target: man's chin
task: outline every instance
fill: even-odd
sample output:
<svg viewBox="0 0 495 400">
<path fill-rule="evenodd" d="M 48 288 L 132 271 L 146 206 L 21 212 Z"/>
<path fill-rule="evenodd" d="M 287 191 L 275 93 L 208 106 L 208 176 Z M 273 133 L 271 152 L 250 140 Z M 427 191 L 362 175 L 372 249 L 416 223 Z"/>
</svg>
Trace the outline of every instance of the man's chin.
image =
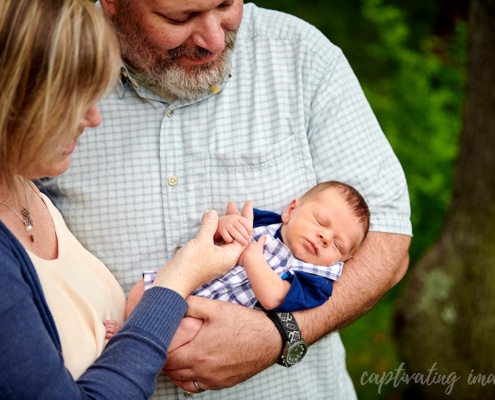
<svg viewBox="0 0 495 400">
<path fill-rule="evenodd" d="M 212 62 L 197 65 L 193 65 L 176 60 L 165 67 L 146 68 L 146 71 L 137 69 L 130 68 L 130 70 L 136 80 L 141 84 L 148 87 L 165 98 L 171 97 L 187 100 L 191 100 L 199 97 L 211 92 L 212 88 L 219 85 L 228 73 L 230 69 L 231 61 L 230 54 Z"/>
<path fill-rule="evenodd" d="M 192 71 L 181 70 L 180 74 L 174 76 L 170 76 L 169 79 L 163 80 L 161 81 L 159 86 L 162 93 L 174 96 L 174 97 L 186 100 L 191 100 L 202 96 L 211 92 L 212 88 L 219 85 L 224 78 L 224 75 L 220 75 L 217 70 L 215 74 L 210 71 L 200 71 L 196 70 Z"/>
</svg>

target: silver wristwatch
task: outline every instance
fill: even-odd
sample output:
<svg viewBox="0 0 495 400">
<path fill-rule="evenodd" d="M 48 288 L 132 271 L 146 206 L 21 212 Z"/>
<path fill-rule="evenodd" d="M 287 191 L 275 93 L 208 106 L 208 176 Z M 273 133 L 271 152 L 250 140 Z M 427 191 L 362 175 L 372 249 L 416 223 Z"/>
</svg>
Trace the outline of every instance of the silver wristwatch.
<svg viewBox="0 0 495 400">
<path fill-rule="evenodd" d="M 292 313 L 288 312 L 279 312 L 267 311 L 266 314 L 273 322 L 282 336 L 282 353 L 278 364 L 282 365 L 286 367 L 290 367 L 301 362 L 307 351 L 308 346 L 302 336 L 297 323 Z"/>
</svg>

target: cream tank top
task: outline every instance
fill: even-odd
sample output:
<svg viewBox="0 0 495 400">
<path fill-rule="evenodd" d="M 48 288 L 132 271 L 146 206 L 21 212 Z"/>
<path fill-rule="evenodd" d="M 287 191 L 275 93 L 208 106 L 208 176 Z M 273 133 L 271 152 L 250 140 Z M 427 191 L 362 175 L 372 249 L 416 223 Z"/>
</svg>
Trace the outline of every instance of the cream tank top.
<svg viewBox="0 0 495 400">
<path fill-rule="evenodd" d="M 41 194 L 43 200 L 51 213 L 55 227 L 58 244 L 58 258 L 53 260 L 46 260 L 28 252 L 38 274 L 44 294 L 56 325 L 61 342 L 63 356 L 65 365 L 71 373 L 74 379 L 78 379 L 83 372 L 91 365 L 102 352 L 106 344 L 103 321 L 107 319 L 114 319 L 122 325 L 123 321 L 126 298 L 121 287 L 106 266 L 82 246 L 69 230 L 66 225 L 61 214 L 45 195 Z"/>
</svg>

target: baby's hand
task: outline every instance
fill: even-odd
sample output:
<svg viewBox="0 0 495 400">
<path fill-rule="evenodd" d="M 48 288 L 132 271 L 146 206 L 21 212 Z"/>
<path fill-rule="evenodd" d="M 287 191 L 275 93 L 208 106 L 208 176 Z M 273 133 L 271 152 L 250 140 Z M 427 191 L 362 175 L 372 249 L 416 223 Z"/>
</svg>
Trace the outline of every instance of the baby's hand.
<svg viewBox="0 0 495 400">
<path fill-rule="evenodd" d="M 106 329 L 106 334 L 105 339 L 109 339 L 115 335 L 120 329 L 121 327 L 119 323 L 115 320 L 111 319 L 107 320 L 106 319 L 103 323 Z"/>
<path fill-rule="evenodd" d="M 217 232 L 217 236 L 220 236 L 225 243 L 232 243 L 234 240 L 245 246 L 250 242 L 252 231 L 252 202 L 248 200 L 243 207 L 242 216 L 239 212 L 235 203 L 234 202 L 230 202 L 227 207 L 227 211 L 226 215 L 219 217 Z"/>
<path fill-rule="evenodd" d="M 251 257 L 256 258 L 259 254 L 263 255 L 264 247 L 266 240 L 266 235 L 262 235 L 257 241 L 251 242 L 249 244 L 245 249 L 239 258 L 238 264 L 245 266 L 247 262 L 248 264 Z"/>
</svg>

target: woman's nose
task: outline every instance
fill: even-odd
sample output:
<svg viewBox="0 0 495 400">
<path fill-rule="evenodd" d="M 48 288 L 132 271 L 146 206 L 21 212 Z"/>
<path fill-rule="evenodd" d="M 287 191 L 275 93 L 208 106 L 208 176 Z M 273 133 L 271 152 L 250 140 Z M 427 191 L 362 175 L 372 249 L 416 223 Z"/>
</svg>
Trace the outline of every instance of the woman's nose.
<svg viewBox="0 0 495 400">
<path fill-rule="evenodd" d="M 90 127 L 95 127 L 101 124 L 102 119 L 101 114 L 100 114 L 96 105 L 93 105 L 88 109 L 81 122 L 81 124 L 83 128 Z"/>
</svg>

